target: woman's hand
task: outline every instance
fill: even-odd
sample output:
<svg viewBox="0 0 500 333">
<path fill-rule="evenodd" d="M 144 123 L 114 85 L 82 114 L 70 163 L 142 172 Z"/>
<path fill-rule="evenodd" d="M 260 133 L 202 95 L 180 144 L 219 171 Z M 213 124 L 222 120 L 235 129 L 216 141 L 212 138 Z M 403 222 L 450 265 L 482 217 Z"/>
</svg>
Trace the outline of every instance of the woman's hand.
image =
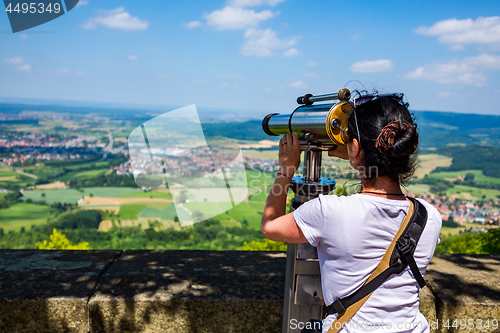
<svg viewBox="0 0 500 333">
<path fill-rule="evenodd" d="M 291 179 L 297 170 L 300 164 L 300 145 L 298 135 L 294 132 L 285 134 L 280 140 L 279 145 L 279 160 L 280 172 Z"/>
<path fill-rule="evenodd" d="M 349 154 L 348 156 L 347 146 L 341 145 L 339 145 L 335 147 L 337 148 L 328 152 L 328 156 L 337 157 L 345 160 L 349 160 Z"/>
</svg>

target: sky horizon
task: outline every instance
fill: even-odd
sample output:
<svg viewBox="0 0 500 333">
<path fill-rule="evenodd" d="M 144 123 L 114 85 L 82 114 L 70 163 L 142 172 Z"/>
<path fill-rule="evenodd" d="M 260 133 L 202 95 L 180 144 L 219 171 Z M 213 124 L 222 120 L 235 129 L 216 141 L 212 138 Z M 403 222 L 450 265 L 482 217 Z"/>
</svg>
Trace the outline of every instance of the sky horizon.
<svg viewBox="0 0 500 333">
<path fill-rule="evenodd" d="M 412 110 L 500 115 L 500 2 L 484 1 L 473 6 L 464 1 L 437 1 L 430 4 L 423 2 L 401 3 L 394 1 L 361 1 L 347 6 L 339 1 L 318 0 L 313 3 L 296 0 L 247 0 L 168 2 L 155 1 L 144 3 L 110 0 L 104 3 L 93 0 L 81 1 L 76 8 L 55 20 L 25 31 L 12 34 L 6 13 L 0 14 L 0 82 L 0 100 L 38 100 L 164 107 L 196 104 L 198 108 L 230 110 L 243 114 L 275 112 L 290 113 L 296 106 L 296 98 L 307 93 L 323 94 L 337 91 L 347 84 L 347 88 L 404 93 Z"/>
</svg>

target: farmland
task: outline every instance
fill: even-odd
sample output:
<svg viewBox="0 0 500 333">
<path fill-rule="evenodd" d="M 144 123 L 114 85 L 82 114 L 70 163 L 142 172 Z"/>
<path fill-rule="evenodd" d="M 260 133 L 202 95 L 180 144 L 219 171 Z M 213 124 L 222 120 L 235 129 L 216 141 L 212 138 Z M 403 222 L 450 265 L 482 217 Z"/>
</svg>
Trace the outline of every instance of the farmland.
<svg viewBox="0 0 500 333">
<path fill-rule="evenodd" d="M 72 241 L 90 241 L 95 248 L 111 248 L 116 246 L 138 248 L 203 248 L 240 249 L 243 241 L 258 240 L 262 237 L 259 231 L 264 204 L 275 177 L 277 155 L 277 141 L 257 132 L 249 136 L 241 129 L 261 131 L 260 123 L 255 121 L 240 125 L 209 123 L 207 134 L 214 144 L 240 144 L 247 166 L 245 183 L 243 174 L 232 175 L 232 186 L 248 187 L 248 195 L 238 204 L 211 202 L 214 192 L 209 188 L 187 193 L 181 205 L 174 205 L 174 198 L 183 190 L 156 189 L 138 188 L 127 165 L 127 135 L 140 123 L 140 119 L 128 116 L 117 119 L 100 114 L 64 115 L 65 119 L 59 119 L 50 112 L 40 114 L 43 119 L 36 125 L 20 124 L 8 129 L 8 138 L 30 148 L 20 148 L 13 154 L 0 155 L 6 165 L 0 165 L 0 188 L 10 192 L 0 192 L 0 201 L 9 193 L 22 189 L 19 200 L 10 203 L 0 211 L 0 228 L 14 240 L 17 235 L 33 230 L 38 237 L 48 238 L 43 228 L 52 224 L 66 226 L 65 232 L 72 237 Z M 458 169 L 456 156 L 460 156 L 460 148 L 434 149 L 427 147 L 419 158 L 419 167 L 407 191 L 418 196 L 436 195 L 436 206 L 441 205 L 440 201 L 457 199 L 472 202 L 476 205 L 487 202 L 496 202 L 500 196 L 500 178 L 495 177 L 494 160 L 489 160 L 488 169 L 476 163 L 474 168 L 467 166 L 467 159 L 457 159 L 463 169 Z M 336 180 L 338 185 L 347 188 L 347 193 L 353 193 L 358 189 L 359 179 L 348 161 L 330 157 L 323 153 L 322 174 Z M 93 231 L 68 228 L 64 217 L 94 210 L 100 211 L 99 228 Z M 443 227 L 442 236 L 459 234 L 479 225 L 465 221 L 459 228 Z M 192 228 L 181 228 L 179 221 L 188 220 L 194 215 L 211 220 L 197 224 Z M 487 149 L 480 148 L 485 157 L 490 156 Z M 33 247 L 32 243 L 21 246 Z M 158 243 L 160 238 L 167 243 Z M 486 212 L 491 215 L 492 207 Z"/>
<path fill-rule="evenodd" d="M 39 205 L 23 203 L 18 203 L 6 209 L 2 209 L 0 216 L 0 227 L 4 229 L 5 232 L 12 231 L 19 232 L 23 227 L 29 229 L 31 226 L 45 223 L 50 218 L 54 216 L 54 215 L 50 207 Z"/>
</svg>

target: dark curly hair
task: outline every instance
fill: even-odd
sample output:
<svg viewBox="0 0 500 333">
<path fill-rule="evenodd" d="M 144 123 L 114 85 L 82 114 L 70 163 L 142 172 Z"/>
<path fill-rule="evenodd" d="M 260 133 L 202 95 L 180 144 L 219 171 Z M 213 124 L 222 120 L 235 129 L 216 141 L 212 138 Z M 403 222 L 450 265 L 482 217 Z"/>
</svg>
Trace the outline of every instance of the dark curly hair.
<svg viewBox="0 0 500 333">
<path fill-rule="evenodd" d="M 356 101 L 355 109 L 349 118 L 348 127 L 349 140 L 358 139 L 363 155 L 360 161 L 360 165 L 364 170 L 364 178 L 373 181 L 378 177 L 386 176 L 390 179 L 403 185 L 407 184 L 416 170 L 417 164 L 417 156 L 415 152 L 418 145 L 418 133 L 414 117 L 408 110 L 409 104 L 403 101 L 403 94 L 383 95 L 362 95 L 358 92 L 359 97 Z"/>
</svg>

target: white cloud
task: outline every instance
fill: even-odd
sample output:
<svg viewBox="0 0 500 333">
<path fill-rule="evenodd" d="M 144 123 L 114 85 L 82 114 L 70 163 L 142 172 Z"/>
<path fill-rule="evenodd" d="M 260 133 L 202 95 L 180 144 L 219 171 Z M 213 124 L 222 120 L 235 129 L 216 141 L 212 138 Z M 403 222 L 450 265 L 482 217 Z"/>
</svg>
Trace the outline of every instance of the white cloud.
<svg viewBox="0 0 500 333">
<path fill-rule="evenodd" d="M 80 76 L 85 75 L 85 72 L 81 71 L 77 71 L 75 74 L 75 75 Z"/>
<path fill-rule="evenodd" d="M 305 83 L 299 80 L 299 81 L 294 82 L 289 84 L 290 87 L 295 88 L 305 88 L 308 86 Z"/>
<path fill-rule="evenodd" d="M 229 6 L 238 7 L 246 7 L 262 5 L 266 5 L 275 6 L 280 3 L 284 2 L 286 0 L 229 0 L 228 3 Z"/>
<path fill-rule="evenodd" d="M 205 84 L 206 82 L 206 80 L 205 80 L 196 79 L 192 81 L 193 83 L 198 84 Z"/>
<path fill-rule="evenodd" d="M 415 32 L 423 35 L 438 36 L 438 41 L 443 44 L 451 45 L 452 49 L 460 49 L 469 44 L 496 49 L 500 49 L 500 16 L 494 16 L 490 17 L 480 17 L 475 20 L 470 19 L 458 20 L 456 18 L 440 21 L 429 27 L 422 26 L 416 29 Z"/>
<path fill-rule="evenodd" d="M 29 71 L 31 70 L 31 66 L 28 64 L 27 64 L 17 67 L 17 70 L 22 71 Z"/>
<path fill-rule="evenodd" d="M 439 92 L 438 97 L 443 98 L 447 97 L 451 95 L 451 92 L 447 91 L 445 91 L 440 93 Z"/>
<path fill-rule="evenodd" d="M 294 48 L 291 48 L 283 53 L 283 56 L 288 57 L 293 57 L 298 56 L 302 54 L 302 52 Z"/>
<path fill-rule="evenodd" d="M 58 74 L 66 74 L 70 73 L 70 69 L 66 68 L 62 68 L 64 69 L 59 69 L 55 72 Z"/>
<path fill-rule="evenodd" d="M 27 34 L 23 33 L 19 35 L 19 38 L 23 40 L 29 39 L 28 38 Z"/>
<path fill-rule="evenodd" d="M 264 57 L 273 56 L 273 49 L 284 49 L 292 46 L 297 43 L 295 38 L 289 38 L 285 40 L 281 40 L 276 37 L 276 32 L 270 29 L 262 30 L 253 29 L 249 29 L 245 32 L 244 36 L 247 40 L 245 44 L 243 45 L 241 50 L 241 54 L 245 56 L 255 56 Z"/>
<path fill-rule="evenodd" d="M 86 6 L 88 3 L 88 1 L 86 0 L 80 0 L 77 5 L 78 6 Z"/>
<path fill-rule="evenodd" d="M 272 87 L 268 87 L 263 91 L 268 92 L 272 92 L 276 90 Z"/>
<path fill-rule="evenodd" d="M 311 67 L 316 67 L 320 65 L 318 62 L 310 61 L 306 64 Z"/>
<path fill-rule="evenodd" d="M 184 26 L 189 29 L 191 29 L 196 28 L 201 26 L 203 24 L 199 21 L 190 21 L 192 22 L 183 23 L 183 27 Z"/>
<path fill-rule="evenodd" d="M 406 74 L 404 78 L 411 79 L 429 80 L 443 84 L 462 84 L 473 85 L 479 87 L 486 85 L 487 78 L 483 73 L 494 70 L 500 70 L 500 56 L 487 54 L 480 54 L 479 56 L 467 58 L 459 60 L 453 60 L 447 63 L 440 63 L 430 64 L 419 67 L 413 71 Z"/>
<path fill-rule="evenodd" d="M 352 72 L 365 73 L 370 73 L 390 71 L 392 70 L 394 66 L 392 62 L 392 61 L 385 59 L 381 59 L 379 60 L 367 61 L 357 62 L 352 65 L 351 65 L 350 69 Z"/>
<path fill-rule="evenodd" d="M 130 55 L 127 57 L 128 59 L 129 60 L 135 61 L 138 60 L 138 57 L 133 55 Z"/>
<path fill-rule="evenodd" d="M 305 73 L 304 75 L 307 77 L 316 77 L 319 76 L 315 73 Z"/>
<path fill-rule="evenodd" d="M 15 57 L 13 58 L 5 59 L 4 62 L 10 64 L 20 64 L 24 62 L 25 60 L 24 58 L 20 57 Z"/>
<path fill-rule="evenodd" d="M 162 74 L 158 75 L 160 78 L 167 78 L 171 76 L 170 74 Z"/>
<path fill-rule="evenodd" d="M 274 13 L 268 9 L 261 12 L 257 12 L 247 9 L 227 6 L 222 9 L 213 11 L 213 12 L 204 15 L 208 26 L 213 26 L 216 30 L 245 29 L 251 27 L 257 27 L 260 22 L 271 18 L 279 14 L 279 12 Z"/>
<path fill-rule="evenodd" d="M 82 26 L 85 29 L 94 29 L 101 25 L 109 28 L 125 30 L 125 31 L 142 30 L 146 30 L 150 24 L 147 21 L 138 19 L 137 17 L 133 17 L 127 12 L 125 12 L 125 7 L 120 7 L 116 9 L 111 11 L 100 11 L 103 15 L 98 17 L 90 18 L 88 22 Z"/>
</svg>

